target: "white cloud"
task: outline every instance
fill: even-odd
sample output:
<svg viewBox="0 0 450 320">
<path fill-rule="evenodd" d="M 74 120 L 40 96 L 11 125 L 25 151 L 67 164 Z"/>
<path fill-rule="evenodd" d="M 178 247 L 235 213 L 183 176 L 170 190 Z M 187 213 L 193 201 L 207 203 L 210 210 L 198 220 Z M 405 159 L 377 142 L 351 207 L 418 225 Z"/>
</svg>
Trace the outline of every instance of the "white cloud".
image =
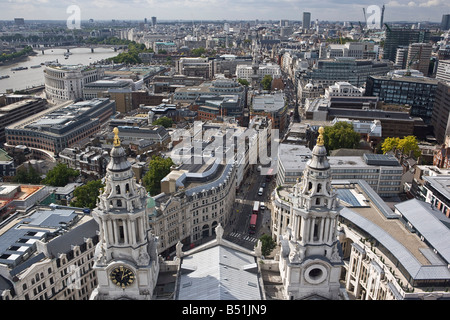
<svg viewBox="0 0 450 320">
<path fill-rule="evenodd" d="M 430 0 L 424 3 L 419 4 L 420 7 L 429 7 L 438 6 L 442 4 L 441 1 L 442 0 Z"/>
</svg>

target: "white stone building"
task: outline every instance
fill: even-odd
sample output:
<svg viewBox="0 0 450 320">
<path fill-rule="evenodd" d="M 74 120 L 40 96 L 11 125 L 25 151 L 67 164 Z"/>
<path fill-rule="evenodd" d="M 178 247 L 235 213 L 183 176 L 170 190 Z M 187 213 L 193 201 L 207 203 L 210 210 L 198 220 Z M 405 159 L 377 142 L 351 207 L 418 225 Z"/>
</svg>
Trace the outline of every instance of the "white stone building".
<svg viewBox="0 0 450 320">
<path fill-rule="evenodd" d="M 279 65 L 275 64 L 259 64 L 258 67 L 257 74 L 260 80 L 262 80 L 266 75 L 270 75 L 273 79 L 280 78 L 281 76 L 281 69 Z M 253 69 L 254 68 L 250 65 L 240 65 L 236 66 L 236 77 L 239 79 L 244 79 L 250 82 L 252 81 Z"/>
<path fill-rule="evenodd" d="M 358 88 L 354 86 L 347 82 L 337 82 L 333 85 L 332 85 L 325 89 L 325 93 L 324 97 L 325 99 L 329 99 L 331 97 L 362 97 L 364 94 L 364 89 L 362 88 Z"/>
<path fill-rule="evenodd" d="M 44 70 L 45 92 L 47 99 L 54 103 L 62 102 L 72 100 L 83 99 L 83 88 L 85 84 L 99 80 L 103 78 L 104 71 L 102 69 L 83 66 L 81 65 L 67 65 L 59 66 L 47 65 Z"/>
<path fill-rule="evenodd" d="M 18 214 L 12 219 L 8 220 L 1 226 L 0 239 L 0 300 L 87 300 L 97 284 L 97 277 L 92 267 L 95 247 L 98 240 L 97 231 L 97 225 L 90 215 L 84 214 L 82 210 L 51 208 L 35 208 L 25 215 Z"/>
</svg>

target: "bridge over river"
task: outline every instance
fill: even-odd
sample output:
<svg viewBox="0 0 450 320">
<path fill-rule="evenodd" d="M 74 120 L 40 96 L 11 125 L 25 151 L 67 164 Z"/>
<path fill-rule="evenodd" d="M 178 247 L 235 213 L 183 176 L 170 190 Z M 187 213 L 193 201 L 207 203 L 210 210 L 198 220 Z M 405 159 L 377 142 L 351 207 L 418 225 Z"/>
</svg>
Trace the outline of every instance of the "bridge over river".
<svg viewBox="0 0 450 320">
<path fill-rule="evenodd" d="M 70 49 L 81 48 L 90 48 L 92 53 L 93 52 L 94 52 L 96 47 L 97 48 L 110 48 L 115 50 L 113 51 L 116 51 L 121 49 L 125 49 L 128 47 L 125 45 L 118 45 L 98 44 L 94 44 L 90 45 L 64 45 L 48 46 L 36 48 L 35 46 L 34 50 L 40 50 L 45 55 L 45 51 L 57 49 L 64 49 L 68 52 L 70 52 Z"/>
</svg>

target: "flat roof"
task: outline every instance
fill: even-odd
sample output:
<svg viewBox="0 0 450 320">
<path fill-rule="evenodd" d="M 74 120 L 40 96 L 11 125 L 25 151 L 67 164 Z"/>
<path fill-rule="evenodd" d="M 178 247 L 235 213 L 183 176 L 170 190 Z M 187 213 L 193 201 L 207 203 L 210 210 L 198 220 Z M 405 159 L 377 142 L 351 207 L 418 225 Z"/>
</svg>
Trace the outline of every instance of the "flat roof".
<svg viewBox="0 0 450 320">
<path fill-rule="evenodd" d="M 249 254 L 221 245 L 218 245 L 211 248 L 183 257 L 181 264 L 181 275 L 179 279 L 178 300 L 261 300 L 262 296 L 259 281 L 258 269 L 256 263 L 256 258 Z"/>
<path fill-rule="evenodd" d="M 438 192 L 440 193 L 448 199 L 450 199 L 450 175 L 425 176 L 424 174 L 423 179 L 430 184 L 432 188 L 433 188 Z"/>
<path fill-rule="evenodd" d="M 299 170 L 303 171 L 306 166 L 307 161 L 312 158 L 312 151 L 307 147 L 303 145 L 287 144 L 279 144 L 278 153 L 278 158 L 285 171 L 290 171 L 294 170 L 299 171 Z"/>
<path fill-rule="evenodd" d="M 450 279 L 450 271 L 447 267 L 448 263 L 434 253 L 433 249 L 442 250 L 442 257 L 450 257 L 449 252 L 444 242 L 450 238 L 448 229 L 426 209 L 427 205 L 419 200 L 413 199 L 395 205 L 396 213 L 389 209 L 384 201 L 369 188 L 362 186 L 363 181 L 333 181 L 333 188 L 346 188 L 364 196 L 369 201 L 365 201 L 368 206 L 354 206 L 341 202 L 344 207 L 340 212 L 340 216 L 349 221 L 368 234 L 387 249 L 404 268 L 413 280 L 427 280 Z M 405 217 L 409 216 L 414 227 L 418 230 L 422 230 L 427 241 L 422 241 L 419 235 L 411 231 L 400 218 L 401 214 L 397 211 L 407 212 Z M 391 211 L 390 218 L 386 215 L 385 211 Z M 432 219 L 431 224 L 426 224 Z M 434 234 L 432 230 L 437 230 Z"/>
</svg>

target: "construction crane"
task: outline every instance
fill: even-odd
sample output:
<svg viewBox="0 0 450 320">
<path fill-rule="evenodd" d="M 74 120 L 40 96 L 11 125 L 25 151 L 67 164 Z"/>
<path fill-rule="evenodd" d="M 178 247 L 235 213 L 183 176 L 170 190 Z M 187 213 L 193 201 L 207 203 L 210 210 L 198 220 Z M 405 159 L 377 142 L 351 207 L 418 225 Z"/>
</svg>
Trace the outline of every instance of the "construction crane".
<svg viewBox="0 0 450 320">
<path fill-rule="evenodd" d="M 419 52 L 416 52 L 414 56 L 407 62 L 407 70 L 405 74 L 407 76 L 411 76 L 411 73 L 410 68 L 413 63 L 416 60 L 414 60 Z"/>
<path fill-rule="evenodd" d="M 391 30 L 389 26 L 388 27 L 387 23 L 384 23 L 384 24 L 389 32 L 391 32 Z"/>
<path fill-rule="evenodd" d="M 367 26 L 367 21 L 365 8 L 364 7 L 362 8 L 364 16 L 364 20 Z"/>
</svg>

